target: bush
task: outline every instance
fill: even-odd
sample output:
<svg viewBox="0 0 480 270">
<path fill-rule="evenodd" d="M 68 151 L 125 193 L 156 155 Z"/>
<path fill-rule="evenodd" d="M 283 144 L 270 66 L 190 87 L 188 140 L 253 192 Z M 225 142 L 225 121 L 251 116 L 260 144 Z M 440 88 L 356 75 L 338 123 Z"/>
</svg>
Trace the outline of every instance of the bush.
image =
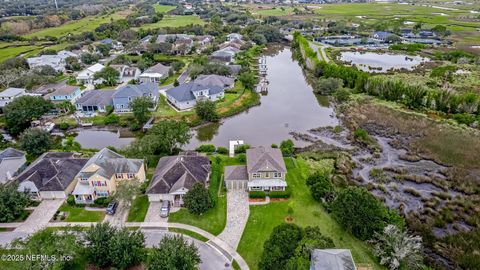
<svg viewBox="0 0 480 270">
<path fill-rule="evenodd" d="M 205 145 L 201 145 L 195 149 L 196 151 L 201 152 L 207 153 L 211 153 L 215 152 L 216 149 L 214 145 L 210 144 L 203 144 Z"/>
<path fill-rule="evenodd" d="M 214 203 L 208 190 L 203 185 L 199 183 L 195 183 L 191 189 L 185 194 L 184 198 L 184 204 L 188 211 L 193 214 L 200 215 L 206 212 L 210 208 L 214 207 Z"/>
<path fill-rule="evenodd" d="M 457 114 L 453 115 L 453 119 L 457 121 L 458 123 L 467 125 L 468 126 L 472 125 L 475 121 L 476 120 L 474 115 L 465 113 L 461 114 Z"/>
<path fill-rule="evenodd" d="M 272 143 L 271 148 L 278 148 L 278 145 L 277 144 L 273 144 Z"/>
<path fill-rule="evenodd" d="M 249 194 L 249 198 L 255 199 L 260 198 L 258 199 L 262 199 L 266 198 L 266 193 L 263 191 L 250 191 Z"/>
<path fill-rule="evenodd" d="M 280 147 L 281 151 L 284 157 L 285 156 L 292 156 L 294 152 L 294 144 L 292 140 L 288 139 L 281 142 Z"/>
<path fill-rule="evenodd" d="M 112 201 L 111 197 L 102 197 L 95 199 L 94 204 L 94 205 L 102 207 L 104 207 L 108 206 L 108 204 Z"/>
<path fill-rule="evenodd" d="M 239 145 L 235 150 L 235 154 L 246 153 L 246 150 L 250 148 L 250 145 L 246 144 L 242 145 Z"/>
<path fill-rule="evenodd" d="M 67 130 L 69 128 L 69 124 L 65 122 L 63 122 L 59 124 L 58 127 L 59 129 L 63 130 Z"/>
<path fill-rule="evenodd" d="M 218 154 L 228 154 L 229 152 L 229 150 L 225 147 L 218 147 L 216 151 L 217 151 Z"/>
<path fill-rule="evenodd" d="M 288 188 L 287 187 L 285 191 L 270 191 L 269 193 L 269 197 L 272 198 L 290 198 L 291 194 L 291 190 Z"/>
<path fill-rule="evenodd" d="M 245 162 L 246 160 L 246 155 L 242 153 L 243 154 L 238 154 L 237 157 L 236 157 L 239 162 Z"/>
<path fill-rule="evenodd" d="M 118 124 L 119 122 L 119 116 L 115 114 L 111 114 L 107 115 L 104 119 L 104 123 L 105 125 L 109 125 Z"/>
<path fill-rule="evenodd" d="M 73 195 L 69 195 L 67 199 L 67 204 L 70 206 L 75 206 L 75 199 Z"/>
</svg>

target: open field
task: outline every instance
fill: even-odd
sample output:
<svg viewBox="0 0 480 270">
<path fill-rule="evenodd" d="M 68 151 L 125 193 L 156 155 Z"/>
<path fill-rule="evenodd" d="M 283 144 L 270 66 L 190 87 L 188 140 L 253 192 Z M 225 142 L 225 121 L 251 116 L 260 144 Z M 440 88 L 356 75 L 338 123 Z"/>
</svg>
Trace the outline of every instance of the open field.
<svg viewBox="0 0 480 270">
<path fill-rule="evenodd" d="M 167 5 L 161 5 L 157 3 L 153 5 L 153 6 L 155 10 L 155 12 L 160 13 L 166 13 L 170 11 L 175 9 L 176 7 L 177 6 Z"/>
<path fill-rule="evenodd" d="M 159 28 L 166 27 L 179 27 L 186 26 L 191 24 L 198 25 L 203 25 L 206 23 L 196 15 L 166 15 L 162 20 L 156 23 L 142 25 L 141 27 L 135 28 L 133 29 L 135 30 L 142 29 L 146 30 Z"/>
<path fill-rule="evenodd" d="M 92 31 L 99 26 L 104 23 L 108 23 L 112 20 L 117 20 L 125 18 L 130 12 L 130 10 L 122 10 L 109 15 L 88 17 L 78 20 L 66 23 L 57 27 L 48 28 L 33 32 L 29 34 L 23 36 L 27 38 L 52 36 L 50 37 L 61 37 L 70 34 L 74 35 L 84 32 Z"/>
<path fill-rule="evenodd" d="M 1 62 L 9 58 L 15 57 L 26 53 L 33 53 L 35 54 L 41 51 L 43 47 L 42 46 L 34 45 L 29 45 L 25 46 L 4 48 L 0 48 L 0 62 Z"/>
<path fill-rule="evenodd" d="M 319 226 L 323 234 L 332 238 L 336 247 L 351 249 L 352 254 L 356 263 L 369 264 L 376 269 L 383 269 L 377 265 L 367 245 L 342 229 L 338 223 L 330 216 L 322 206 L 311 197 L 309 189 L 306 185 L 305 180 L 309 173 L 309 169 L 307 163 L 301 159 L 286 158 L 287 172 L 287 182 L 292 191 L 292 196 L 288 201 L 272 202 L 268 205 L 254 206 L 250 206 L 250 216 L 238 248 L 239 253 L 244 257 L 251 269 L 258 269 L 258 263 L 263 250 L 263 244 L 268 239 L 273 228 L 283 223 L 287 215 L 288 208 L 291 207 L 294 211 L 293 216 L 294 220 L 293 222 L 303 227 L 310 226 Z"/>
</svg>

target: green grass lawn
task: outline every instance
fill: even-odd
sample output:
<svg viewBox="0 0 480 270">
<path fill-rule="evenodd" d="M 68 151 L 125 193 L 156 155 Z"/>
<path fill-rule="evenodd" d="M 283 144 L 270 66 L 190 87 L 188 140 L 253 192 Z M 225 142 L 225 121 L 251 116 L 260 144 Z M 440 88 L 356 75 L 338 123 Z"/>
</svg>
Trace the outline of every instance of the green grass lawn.
<svg viewBox="0 0 480 270">
<path fill-rule="evenodd" d="M 198 25 L 204 25 L 205 23 L 201 18 L 195 15 L 166 15 L 162 20 L 156 23 L 146 24 L 134 29 L 142 29 L 147 30 L 165 27 L 179 27 L 186 26 L 191 24 Z"/>
<path fill-rule="evenodd" d="M 167 5 L 161 5 L 157 3 L 153 5 L 153 6 L 155 10 L 155 12 L 160 13 L 166 13 L 170 11 L 175 9 L 176 7 L 177 6 Z"/>
<path fill-rule="evenodd" d="M 284 16 L 293 14 L 294 7 L 289 7 L 283 8 L 283 9 L 279 7 L 274 7 L 276 8 L 268 9 L 259 9 L 255 11 L 255 15 L 256 14 L 264 16 Z"/>
<path fill-rule="evenodd" d="M 203 242 L 207 242 L 208 240 L 209 239 L 199 234 L 185 229 L 177 228 L 170 228 L 168 229 L 170 232 L 174 232 L 186 235 L 201 241 Z"/>
<path fill-rule="evenodd" d="M 309 168 L 306 162 L 301 159 L 294 159 L 286 158 L 286 163 L 288 172 L 287 177 L 288 184 L 292 190 L 292 196 L 289 201 L 273 202 L 267 205 L 255 206 L 250 206 L 250 215 L 239 245 L 238 251 L 248 263 L 251 269 L 258 269 L 258 265 L 263 249 L 263 244 L 269 237 L 274 227 L 278 226 L 284 222 L 289 206 L 294 210 L 293 218 L 295 223 L 303 227 L 310 226 L 319 226 L 322 232 L 333 239 L 336 247 L 350 249 L 356 263 L 367 264 L 371 265 L 376 269 L 382 269 L 375 261 L 373 256 L 367 245 L 342 229 L 338 223 L 328 214 L 322 206 L 311 197 L 309 190 L 305 183 L 305 180 L 309 173 Z"/>
<path fill-rule="evenodd" d="M 136 198 L 133 202 L 129 211 L 128 217 L 127 220 L 129 222 L 143 222 L 147 213 L 149 205 L 148 196 L 146 195 L 141 195 L 136 197 Z"/>
<path fill-rule="evenodd" d="M 234 158 L 229 158 L 225 156 L 220 156 L 222 160 L 220 166 L 214 162 L 212 162 L 212 170 L 209 190 L 213 197 L 216 197 L 220 189 L 220 194 L 217 198 L 215 207 L 211 209 L 201 216 L 190 214 L 187 209 L 182 209 L 179 211 L 171 214 L 169 218 L 169 222 L 182 223 L 198 227 L 215 235 L 220 234 L 224 229 L 226 222 L 226 194 L 222 186 L 223 167 L 226 165 L 242 164 Z"/>
<path fill-rule="evenodd" d="M 68 212 L 66 219 L 63 221 L 68 222 L 102 222 L 105 216 L 105 211 L 90 211 L 83 209 L 85 208 L 77 207 L 73 207 L 66 204 L 63 204 L 59 209 L 59 211 L 64 212 Z"/>
<path fill-rule="evenodd" d="M 0 62 L 1 62 L 9 58 L 11 58 L 24 54 L 36 54 L 41 51 L 43 47 L 42 46 L 34 45 L 29 45 L 25 46 L 14 47 L 4 48 L 0 48 Z"/>
</svg>

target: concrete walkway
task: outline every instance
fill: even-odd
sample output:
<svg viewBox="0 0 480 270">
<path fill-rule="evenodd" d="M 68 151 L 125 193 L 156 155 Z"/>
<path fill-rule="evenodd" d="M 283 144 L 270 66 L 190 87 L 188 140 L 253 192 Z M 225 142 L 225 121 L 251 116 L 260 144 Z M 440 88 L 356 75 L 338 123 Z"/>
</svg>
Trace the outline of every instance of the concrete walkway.
<svg viewBox="0 0 480 270">
<path fill-rule="evenodd" d="M 255 202 L 249 202 L 249 205 L 265 205 L 270 203 L 270 198 L 267 196 L 266 195 L 265 201 Z"/>
<path fill-rule="evenodd" d="M 235 249 L 237 249 L 239 243 L 249 216 L 249 208 L 248 193 L 243 190 L 229 190 L 227 193 L 227 218 L 226 225 L 222 233 L 218 237 Z"/>
<path fill-rule="evenodd" d="M 63 203 L 65 199 L 55 199 L 53 200 L 43 200 L 35 209 L 25 221 L 15 229 L 15 232 L 29 233 L 33 233 L 44 228 L 49 222 L 53 217 L 55 213 L 60 207 Z"/>
</svg>

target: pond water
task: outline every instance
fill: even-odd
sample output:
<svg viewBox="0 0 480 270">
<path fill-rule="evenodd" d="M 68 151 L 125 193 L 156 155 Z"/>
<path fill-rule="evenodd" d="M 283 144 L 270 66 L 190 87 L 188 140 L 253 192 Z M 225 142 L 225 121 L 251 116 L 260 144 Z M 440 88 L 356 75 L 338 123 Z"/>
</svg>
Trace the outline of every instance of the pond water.
<svg viewBox="0 0 480 270">
<path fill-rule="evenodd" d="M 336 126 L 339 122 L 334 116 L 334 110 L 316 97 L 312 91 L 312 87 L 307 82 L 297 61 L 293 60 L 290 48 L 283 47 L 266 53 L 267 63 L 268 94 L 261 96 L 261 104 L 235 116 L 225 119 L 216 124 L 211 124 L 192 130 L 193 136 L 190 142 L 185 148 L 192 149 L 202 144 L 212 144 L 227 147 L 230 140 L 244 140 L 246 144 L 254 146 L 269 146 L 273 143 L 279 144 L 282 140 L 292 139 L 297 146 L 305 146 L 307 142 L 294 140 L 290 132 L 305 132 L 310 129 L 325 126 Z"/>
<path fill-rule="evenodd" d="M 78 134 L 75 138 L 75 141 L 79 142 L 83 148 L 101 149 L 108 146 L 112 146 L 119 149 L 123 148 L 129 144 L 135 139 L 133 134 L 127 130 L 113 129 L 79 129 L 74 131 Z"/>
<path fill-rule="evenodd" d="M 374 53 L 372 52 L 341 52 L 340 60 L 351 64 L 357 66 L 361 70 L 368 72 L 375 73 L 383 73 L 389 70 L 396 70 L 403 69 L 412 70 L 422 63 L 430 61 L 430 59 L 424 57 L 418 56 L 411 56 L 400 54 Z"/>
</svg>

